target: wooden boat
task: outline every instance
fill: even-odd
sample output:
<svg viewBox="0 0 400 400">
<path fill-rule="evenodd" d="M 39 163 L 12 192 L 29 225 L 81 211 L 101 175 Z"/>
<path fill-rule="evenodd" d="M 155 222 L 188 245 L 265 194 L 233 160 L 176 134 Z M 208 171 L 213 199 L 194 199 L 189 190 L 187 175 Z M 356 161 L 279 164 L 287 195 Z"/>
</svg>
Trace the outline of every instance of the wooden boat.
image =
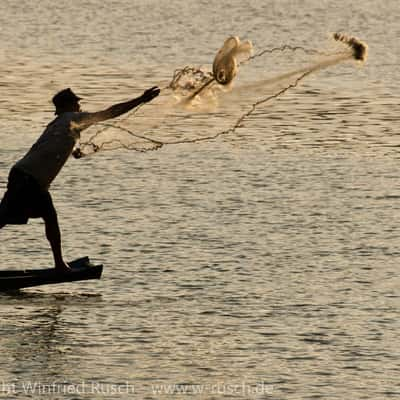
<svg viewBox="0 0 400 400">
<path fill-rule="evenodd" d="M 0 292 L 16 290 L 23 288 L 43 285 L 96 279 L 100 279 L 102 274 L 103 266 L 101 265 L 93 265 L 90 261 L 88 257 L 82 257 L 67 264 L 72 268 L 72 272 L 63 273 L 57 272 L 54 268 L 44 269 L 4 271 L 0 271 Z"/>
</svg>

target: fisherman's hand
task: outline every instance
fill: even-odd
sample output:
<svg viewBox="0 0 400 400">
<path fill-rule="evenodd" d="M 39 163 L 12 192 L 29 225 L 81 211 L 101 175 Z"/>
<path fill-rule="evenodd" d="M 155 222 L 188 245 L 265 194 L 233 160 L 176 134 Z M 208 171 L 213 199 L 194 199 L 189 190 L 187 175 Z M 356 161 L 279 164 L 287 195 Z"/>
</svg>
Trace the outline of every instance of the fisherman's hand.
<svg viewBox="0 0 400 400">
<path fill-rule="evenodd" d="M 148 102 L 152 100 L 159 95 L 160 91 L 160 89 L 156 86 L 153 87 L 145 91 L 141 97 L 142 102 Z"/>
<path fill-rule="evenodd" d="M 76 148 L 72 153 L 73 157 L 77 159 L 79 159 L 83 157 L 83 153 L 81 152 L 80 148 Z"/>
</svg>

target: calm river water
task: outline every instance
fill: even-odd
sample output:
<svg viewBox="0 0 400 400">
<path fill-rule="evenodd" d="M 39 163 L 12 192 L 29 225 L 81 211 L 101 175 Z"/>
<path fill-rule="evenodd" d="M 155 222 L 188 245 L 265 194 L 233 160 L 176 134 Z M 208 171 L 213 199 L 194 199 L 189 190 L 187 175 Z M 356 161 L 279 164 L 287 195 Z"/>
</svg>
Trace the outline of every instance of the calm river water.
<svg viewBox="0 0 400 400">
<path fill-rule="evenodd" d="M 171 76 L 175 68 L 191 63 L 208 64 L 226 37 L 232 34 L 251 39 L 259 49 L 288 44 L 317 48 L 330 32 L 340 31 L 354 34 L 369 43 L 369 60 L 362 69 L 339 65 L 306 79 L 302 85 L 271 103 L 243 124 L 238 137 L 169 147 L 146 153 L 117 150 L 78 160 L 70 160 L 54 183 L 52 189 L 62 228 L 66 259 L 89 255 L 94 262 L 105 264 L 102 280 L 31 289 L 16 294 L 0 295 L 0 398 L 83 399 L 381 399 L 400 398 L 400 296 L 399 261 L 400 257 L 399 104 L 400 4 L 397 0 L 379 1 L 274 0 L 270 1 L 98 1 L 2 0 L 0 7 L 0 186 L 3 193 L 9 168 L 27 150 L 53 116 L 50 99 L 56 91 L 69 86 L 84 97 L 83 107 L 92 110 L 135 96 Z M 10 226 L 0 231 L 1 270 L 51 266 L 52 260 L 41 221 L 31 221 L 26 227 Z"/>
</svg>

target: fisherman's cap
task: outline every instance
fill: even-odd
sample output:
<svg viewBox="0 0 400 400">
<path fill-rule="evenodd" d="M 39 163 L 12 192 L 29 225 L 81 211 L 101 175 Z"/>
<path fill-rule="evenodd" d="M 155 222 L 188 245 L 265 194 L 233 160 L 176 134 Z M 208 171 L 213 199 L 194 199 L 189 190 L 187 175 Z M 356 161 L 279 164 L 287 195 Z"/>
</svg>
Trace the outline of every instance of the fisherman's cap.
<svg viewBox="0 0 400 400">
<path fill-rule="evenodd" d="M 56 109 L 64 107 L 65 105 L 72 104 L 79 102 L 81 99 L 80 97 L 76 96 L 70 88 L 68 88 L 59 92 L 54 96 L 52 100 L 54 105 L 55 105 Z"/>
</svg>

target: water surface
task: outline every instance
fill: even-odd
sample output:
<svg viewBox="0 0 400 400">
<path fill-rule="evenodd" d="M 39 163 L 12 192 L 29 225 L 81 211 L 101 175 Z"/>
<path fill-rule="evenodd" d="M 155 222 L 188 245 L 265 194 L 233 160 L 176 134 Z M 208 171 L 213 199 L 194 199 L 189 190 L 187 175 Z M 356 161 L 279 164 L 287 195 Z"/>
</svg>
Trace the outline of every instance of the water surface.
<svg viewBox="0 0 400 400">
<path fill-rule="evenodd" d="M 266 48 L 287 43 L 317 48 L 330 31 L 345 31 L 364 39 L 370 45 L 370 59 L 362 70 L 344 64 L 310 77 L 298 88 L 258 111 L 233 137 L 194 145 L 168 146 L 156 152 L 142 154 L 122 150 L 69 161 L 53 185 L 54 200 L 59 212 L 67 260 L 86 255 L 105 266 L 103 280 L 26 290 L 18 294 L 0 296 L 0 345 L 3 353 L 0 374 L 0 398 L 32 398 L 28 384 L 54 385 L 40 398 L 59 399 L 165 399 L 182 398 L 293 399 L 382 399 L 400 397 L 399 312 L 399 210 L 400 188 L 398 179 L 399 77 L 398 67 L 400 6 L 397 1 L 375 2 L 282 1 L 184 2 L 126 1 L 14 2 L 3 0 L 0 6 L 0 90 L 0 185 L 4 190 L 9 167 L 25 152 L 52 117 L 51 95 L 69 85 L 85 98 L 82 105 L 90 111 L 139 94 L 146 88 L 169 80 L 175 68 L 191 63 L 208 64 L 226 37 L 232 34 L 252 39 L 257 48 Z M 40 221 L 31 221 L 27 227 L 8 227 L 1 231 L 0 256 L 3 270 L 50 266 L 52 260 Z M 32 397 L 39 397 L 37 385 Z M 69 384 L 73 394 L 65 393 Z"/>
</svg>

